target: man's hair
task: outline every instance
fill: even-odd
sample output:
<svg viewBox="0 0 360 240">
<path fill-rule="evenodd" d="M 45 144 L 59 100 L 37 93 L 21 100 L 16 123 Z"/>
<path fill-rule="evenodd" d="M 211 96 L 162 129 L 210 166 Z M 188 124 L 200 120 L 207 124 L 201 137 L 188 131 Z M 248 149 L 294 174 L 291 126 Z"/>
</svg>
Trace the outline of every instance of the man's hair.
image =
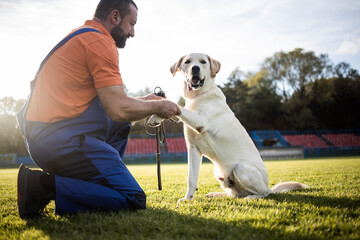
<svg viewBox="0 0 360 240">
<path fill-rule="evenodd" d="M 134 5 L 136 9 L 138 9 L 136 5 L 133 0 L 100 0 L 100 1 L 96 9 L 94 16 L 102 20 L 106 20 L 106 19 L 110 13 L 114 10 L 118 10 L 120 14 L 121 18 L 123 18 L 128 14 L 130 10 L 129 6 L 132 4 Z"/>
</svg>

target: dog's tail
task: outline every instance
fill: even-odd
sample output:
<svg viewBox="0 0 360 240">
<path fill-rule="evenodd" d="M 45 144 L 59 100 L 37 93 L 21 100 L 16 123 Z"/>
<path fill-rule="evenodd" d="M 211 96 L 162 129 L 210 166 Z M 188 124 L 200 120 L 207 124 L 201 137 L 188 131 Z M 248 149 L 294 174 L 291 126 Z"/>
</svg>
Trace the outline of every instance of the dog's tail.
<svg viewBox="0 0 360 240">
<path fill-rule="evenodd" d="M 273 194 L 274 193 L 286 192 L 294 190 L 299 190 L 308 188 L 310 187 L 306 185 L 298 182 L 290 181 L 291 182 L 286 182 L 280 183 L 276 185 L 271 189 Z"/>
</svg>

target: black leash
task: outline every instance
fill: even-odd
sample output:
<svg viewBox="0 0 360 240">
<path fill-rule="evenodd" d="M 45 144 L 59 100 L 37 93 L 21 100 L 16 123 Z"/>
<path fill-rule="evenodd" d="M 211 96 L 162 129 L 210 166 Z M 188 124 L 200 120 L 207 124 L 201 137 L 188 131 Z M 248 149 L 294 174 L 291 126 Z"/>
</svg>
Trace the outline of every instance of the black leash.
<svg viewBox="0 0 360 240">
<path fill-rule="evenodd" d="M 154 126 L 150 125 L 147 125 L 148 121 L 146 121 L 144 126 L 146 134 L 150 136 L 156 136 L 156 141 L 157 151 L 156 155 L 157 161 L 157 168 L 158 186 L 158 190 L 162 190 L 161 174 L 161 170 L 160 165 L 161 164 L 160 157 L 160 143 L 164 143 L 166 139 L 165 127 L 164 126 L 164 121 L 159 124 Z M 159 86 L 154 89 L 155 96 L 156 95 L 165 98 L 165 93 Z M 149 126 L 153 128 L 155 128 L 155 134 L 151 133 L 147 130 L 147 126 Z M 173 123 L 177 124 L 181 121 L 179 120 L 175 120 L 171 118 L 170 119 Z"/>
<path fill-rule="evenodd" d="M 160 143 L 164 143 L 166 138 L 165 132 L 165 128 L 163 123 L 160 124 L 156 126 L 151 126 L 149 127 L 155 128 L 155 133 L 150 133 L 147 129 L 147 125 L 145 122 L 145 131 L 147 135 L 156 137 L 156 145 L 157 153 L 156 151 L 157 167 L 157 171 L 158 185 L 158 189 L 161 190 L 162 190 L 161 176 L 161 172 L 160 163 L 161 165 L 160 156 Z"/>
<path fill-rule="evenodd" d="M 161 170 L 160 151 L 160 143 L 164 143 L 166 138 L 165 129 L 163 122 L 159 125 L 155 126 L 156 145 L 157 149 L 156 157 L 157 161 L 157 171 L 158 185 L 158 189 L 161 190 L 162 190 L 161 174 Z M 165 98 L 165 94 L 160 87 L 156 87 L 154 90 L 155 95 Z M 148 135 L 153 136 L 155 135 L 147 131 L 147 126 L 145 124 L 145 131 Z"/>
<path fill-rule="evenodd" d="M 160 165 L 161 164 L 160 157 L 160 141 L 162 144 L 165 140 L 165 134 L 163 124 L 161 124 L 161 126 L 156 127 L 156 135 L 157 151 L 156 155 L 157 161 L 157 169 L 158 185 L 158 189 L 161 190 L 162 190 L 161 174 L 161 170 Z M 163 142 L 160 138 L 162 133 L 163 132 L 163 138 L 164 136 Z M 161 131 L 162 129 L 163 131 Z"/>
</svg>

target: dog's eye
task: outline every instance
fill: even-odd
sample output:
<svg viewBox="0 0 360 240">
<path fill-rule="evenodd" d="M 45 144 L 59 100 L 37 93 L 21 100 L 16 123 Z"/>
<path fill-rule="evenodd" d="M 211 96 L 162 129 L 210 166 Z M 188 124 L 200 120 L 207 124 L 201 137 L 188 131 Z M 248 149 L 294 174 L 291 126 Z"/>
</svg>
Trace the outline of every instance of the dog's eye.
<svg viewBox="0 0 360 240">
<path fill-rule="evenodd" d="M 190 60 L 186 60 L 185 63 L 186 64 L 188 64 L 192 62 Z"/>
<path fill-rule="evenodd" d="M 200 63 L 202 64 L 206 64 L 206 61 L 205 60 L 201 60 Z"/>
</svg>

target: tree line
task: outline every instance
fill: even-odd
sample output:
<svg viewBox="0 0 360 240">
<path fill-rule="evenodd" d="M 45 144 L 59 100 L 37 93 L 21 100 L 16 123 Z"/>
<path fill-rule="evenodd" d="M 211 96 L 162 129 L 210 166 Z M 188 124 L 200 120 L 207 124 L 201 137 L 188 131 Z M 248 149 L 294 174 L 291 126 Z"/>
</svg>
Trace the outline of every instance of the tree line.
<svg viewBox="0 0 360 240">
<path fill-rule="evenodd" d="M 360 78 L 358 70 L 352 68 L 349 64 L 343 62 L 333 65 L 327 55 L 323 54 L 318 56 L 312 51 L 307 52 L 299 48 L 289 52 L 278 52 L 263 61 L 258 72 L 245 73 L 237 69 L 232 72 L 222 89 L 227 98 L 227 102 L 237 117 L 247 130 L 299 130 L 322 129 L 354 129 L 360 127 Z"/>
<path fill-rule="evenodd" d="M 342 62 L 334 65 L 326 54 L 317 55 L 313 52 L 298 48 L 288 52 L 281 51 L 267 58 L 261 63 L 259 71 L 246 73 L 237 68 L 232 72 L 223 86 L 219 86 L 226 96 L 228 104 L 240 121 L 248 131 L 255 130 L 299 130 L 322 129 L 356 129 L 360 127 L 360 76 L 358 70 L 352 68 L 349 64 Z M 16 100 L 11 97 L 0 98 L 0 153 L 17 153 L 26 152 L 24 141 L 19 129 L 15 115 L 19 111 L 25 100 Z M 182 124 L 174 124 L 169 121 L 165 121 L 165 128 L 167 133 L 181 133 L 183 128 Z M 144 134 L 145 120 L 132 123 L 131 134 Z M 149 88 L 135 94 L 127 93 L 132 96 L 150 94 Z M 184 99 L 180 99 L 178 104 L 184 105 Z"/>
<path fill-rule="evenodd" d="M 16 119 L 16 114 L 21 108 L 26 101 L 22 99 L 20 100 L 16 100 L 11 97 L 4 97 L 0 99 L 0 153 L 21 153 L 26 152 L 25 144 Z"/>
</svg>

